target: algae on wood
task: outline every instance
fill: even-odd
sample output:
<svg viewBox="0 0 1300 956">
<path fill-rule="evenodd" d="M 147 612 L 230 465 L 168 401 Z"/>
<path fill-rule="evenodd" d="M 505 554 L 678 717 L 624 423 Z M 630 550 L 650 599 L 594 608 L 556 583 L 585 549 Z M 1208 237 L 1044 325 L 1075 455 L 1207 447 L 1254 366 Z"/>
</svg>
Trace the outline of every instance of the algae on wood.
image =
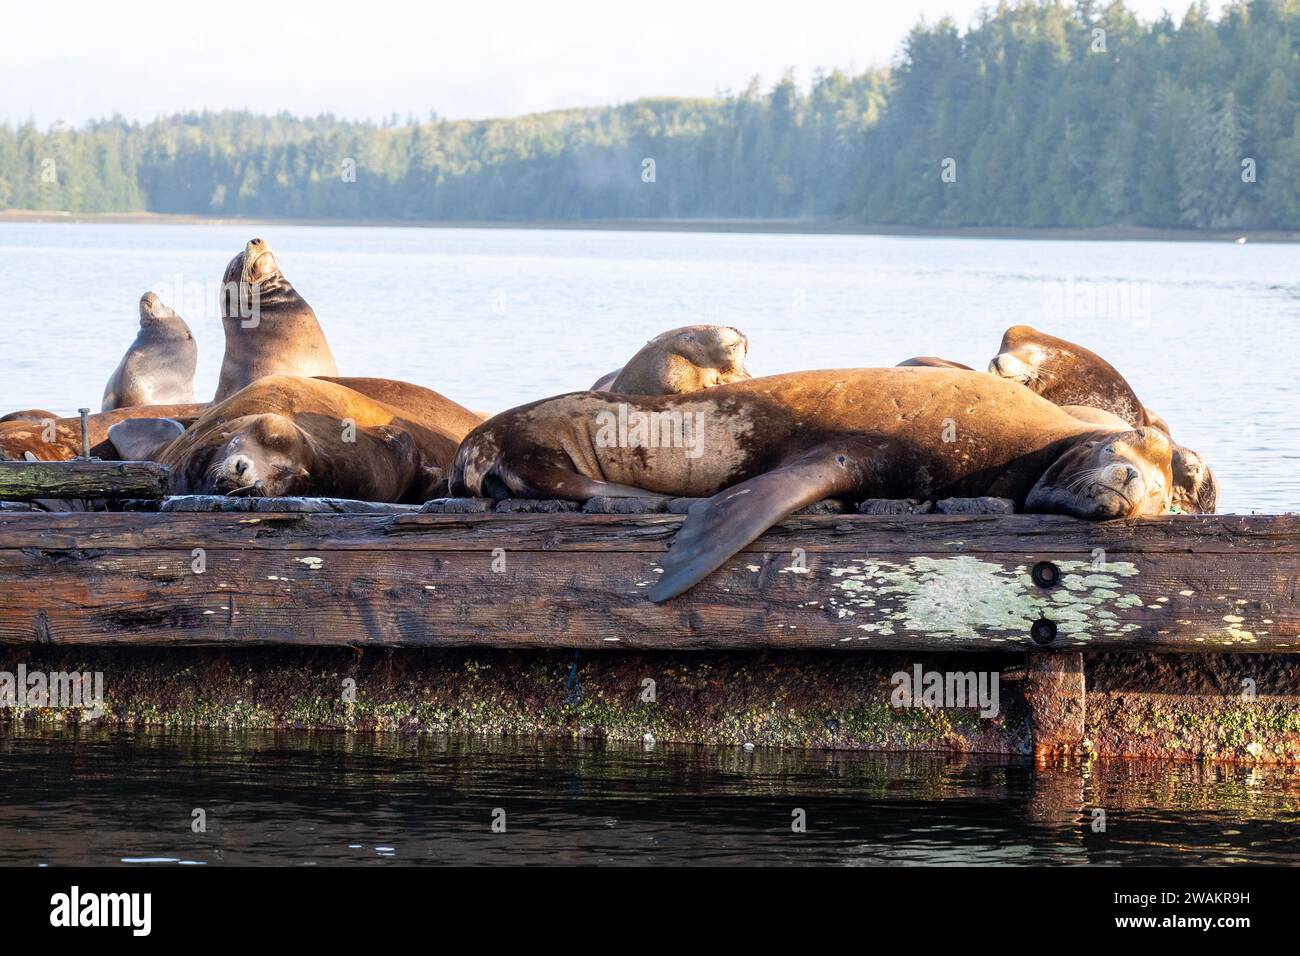
<svg viewBox="0 0 1300 956">
<path fill-rule="evenodd" d="M 153 462 L 116 462 L 89 460 L 73 460 L 56 462 L 0 461 L 0 500 L 21 501 L 68 498 L 158 498 L 166 494 L 169 473 L 165 467 Z"/>
</svg>

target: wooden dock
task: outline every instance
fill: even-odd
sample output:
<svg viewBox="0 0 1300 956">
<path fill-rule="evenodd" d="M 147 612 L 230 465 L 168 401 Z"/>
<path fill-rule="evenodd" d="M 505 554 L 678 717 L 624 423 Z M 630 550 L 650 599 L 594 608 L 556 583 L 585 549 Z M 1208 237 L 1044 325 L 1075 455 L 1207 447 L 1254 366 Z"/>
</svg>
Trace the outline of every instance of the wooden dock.
<svg viewBox="0 0 1300 956">
<path fill-rule="evenodd" d="M 852 649 L 1002 651 L 1300 652 L 1300 516 L 1185 516 L 1102 523 L 1029 515 L 807 515 L 786 519 L 688 594 L 659 606 L 645 596 L 682 517 L 674 514 L 48 513 L 0 512 L 0 642 L 7 644 L 198 646 L 500 647 L 670 649 Z"/>
</svg>

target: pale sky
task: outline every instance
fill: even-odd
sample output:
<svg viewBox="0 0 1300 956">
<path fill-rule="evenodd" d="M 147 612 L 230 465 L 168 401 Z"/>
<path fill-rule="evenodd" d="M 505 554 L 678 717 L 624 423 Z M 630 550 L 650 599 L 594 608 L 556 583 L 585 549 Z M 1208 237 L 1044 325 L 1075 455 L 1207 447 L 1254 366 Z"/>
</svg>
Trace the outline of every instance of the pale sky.
<svg viewBox="0 0 1300 956">
<path fill-rule="evenodd" d="M 769 86 L 788 68 L 805 84 L 816 67 L 858 69 L 890 63 L 906 33 L 922 16 L 932 23 L 947 14 L 965 28 L 985 0 L 744 0 L 407 0 L 280 2 L 269 0 L 104 2 L 100 0 L 69 0 L 56 4 L 12 1 L 4 4 L 0 49 L 0 122 L 80 123 L 116 113 L 138 121 L 188 109 L 237 109 L 378 119 L 389 114 L 473 118 L 513 115 L 562 107 L 604 105 L 649 96 L 703 96 L 743 88 L 755 73 Z M 1169 7 L 1179 20 L 1191 0 L 1128 0 L 1128 7 L 1149 20 Z"/>
</svg>

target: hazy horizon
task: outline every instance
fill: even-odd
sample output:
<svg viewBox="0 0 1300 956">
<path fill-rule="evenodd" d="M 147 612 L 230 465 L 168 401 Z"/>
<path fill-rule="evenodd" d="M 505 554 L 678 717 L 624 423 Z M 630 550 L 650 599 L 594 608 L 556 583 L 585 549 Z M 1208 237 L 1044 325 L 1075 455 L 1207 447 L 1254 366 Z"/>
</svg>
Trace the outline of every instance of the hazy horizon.
<svg viewBox="0 0 1300 956">
<path fill-rule="evenodd" d="M 177 7 L 153 0 L 120 9 L 74 0 L 61 8 L 56 32 L 47 8 L 17 6 L 10 9 L 0 68 L 0 123 L 75 126 L 117 115 L 139 123 L 180 112 L 236 110 L 381 121 L 390 115 L 482 120 L 560 109 L 601 106 L 655 97 L 705 97 L 743 90 L 755 75 L 770 87 L 789 69 L 804 87 L 817 69 L 858 71 L 891 64 L 909 30 L 923 19 L 933 24 L 947 15 L 964 30 L 988 4 L 980 0 L 919 0 L 882 6 L 811 0 L 795 10 L 771 2 L 691 4 L 682 0 L 662 0 L 649 7 L 575 1 L 559 12 L 512 0 L 484 9 L 410 8 L 382 0 L 365 5 L 292 2 L 259 5 L 264 22 L 230 34 L 202 7 Z M 1187 7 L 1161 0 L 1128 0 L 1126 7 L 1147 21 L 1168 9 L 1180 20 Z M 256 38 L 273 37 L 265 52 Z"/>
</svg>

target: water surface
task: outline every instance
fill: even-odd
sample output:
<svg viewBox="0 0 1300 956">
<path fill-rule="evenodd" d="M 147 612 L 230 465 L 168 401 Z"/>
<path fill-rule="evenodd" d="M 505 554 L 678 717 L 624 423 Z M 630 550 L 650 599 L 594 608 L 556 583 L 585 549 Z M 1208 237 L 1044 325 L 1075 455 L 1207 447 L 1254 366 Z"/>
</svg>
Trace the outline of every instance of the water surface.
<svg viewBox="0 0 1300 956">
<path fill-rule="evenodd" d="M 492 739 L 284 732 L 35 731 L 0 729 L 0 865 L 441 864 L 521 863 L 649 864 L 1215 864 L 1300 862 L 1300 770 L 1096 760 L 1086 769 L 1042 771 L 1023 760 L 727 748 L 581 744 L 566 740 Z M 207 832 L 194 832 L 195 811 L 202 809 Z M 791 829 L 797 810 L 804 813 L 806 831 Z M 1098 809 L 1105 810 L 1105 831 L 1094 829 Z M 492 831 L 504 813 L 505 833 Z"/>
</svg>

